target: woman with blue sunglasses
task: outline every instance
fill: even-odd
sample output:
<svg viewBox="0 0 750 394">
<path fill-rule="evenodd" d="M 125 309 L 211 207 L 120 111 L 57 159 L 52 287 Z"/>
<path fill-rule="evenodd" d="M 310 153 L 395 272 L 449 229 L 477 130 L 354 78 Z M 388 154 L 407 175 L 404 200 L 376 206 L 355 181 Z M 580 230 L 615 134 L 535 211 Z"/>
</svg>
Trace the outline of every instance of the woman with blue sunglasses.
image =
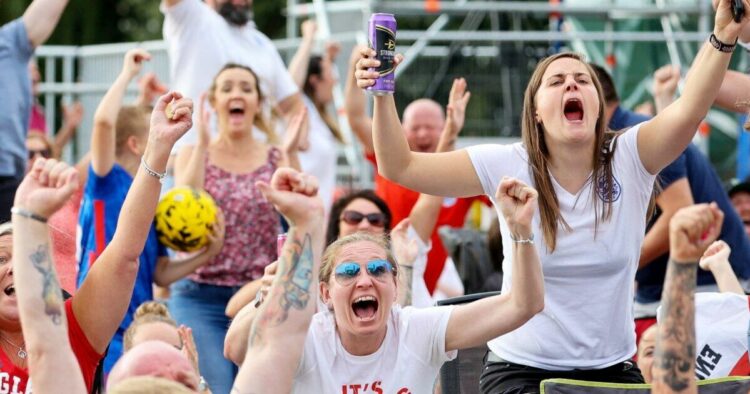
<svg viewBox="0 0 750 394">
<path fill-rule="evenodd" d="M 317 392 L 355 393 L 365 391 L 390 393 L 403 392 L 420 393 L 431 392 L 441 364 L 455 357 L 455 350 L 481 345 L 488 340 L 517 328 L 544 308 L 544 295 L 542 275 L 537 253 L 532 242 L 514 243 L 513 255 L 514 274 L 510 291 L 465 305 L 422 308 L 397 306 L 399 265 L 383 237 L 360 232 L 340 239 L 329 246 L 324 253 L 319 273 L 319 291 L 327 309 L 314 315 L 308 330 L 301 359 L 294 380 L 292 393 L 307 393 L 313 386 Z M 514 239 L 525 240 L 533 239 L 530 223 L 537 208 L 537 191 L 515 179 L 505 178 L 499 185 L 496 196 Z"/>
</svg>

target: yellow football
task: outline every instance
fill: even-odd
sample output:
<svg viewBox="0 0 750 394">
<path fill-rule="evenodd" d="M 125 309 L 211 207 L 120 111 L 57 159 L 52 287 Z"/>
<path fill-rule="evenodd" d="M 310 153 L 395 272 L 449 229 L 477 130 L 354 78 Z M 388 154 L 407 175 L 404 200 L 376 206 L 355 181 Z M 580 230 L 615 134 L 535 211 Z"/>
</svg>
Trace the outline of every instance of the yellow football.
<svg viewBox="0 0 750 394">
<path fill-rule="evenodd" d="M 177 251 L 191 252 L 204 247 L 208 242 L 208 235 L 213 231 L 213 227 L 216 221 L 216 205 L 212 197 L 204 191 L 185 187 L 178 187 L 172 189 L 161 198 L 156 210 L 155 224 L 159 241 L 166 246 Z"/>
</svg>

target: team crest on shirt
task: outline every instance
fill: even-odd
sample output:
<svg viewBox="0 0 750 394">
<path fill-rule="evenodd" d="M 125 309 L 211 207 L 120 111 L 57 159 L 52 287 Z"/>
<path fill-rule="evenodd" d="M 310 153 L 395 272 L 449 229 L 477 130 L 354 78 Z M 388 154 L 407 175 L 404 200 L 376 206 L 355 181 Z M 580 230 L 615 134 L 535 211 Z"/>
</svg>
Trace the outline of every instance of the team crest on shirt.
<svg viewBox="0 0 750 394">
<path fill-rule="evenodd" d="M 620 197 L 622 189 L 620 182 L 613 176 L 613 181 L 611 185 L 607 185 L 606 177 L 603 175 L 597 179 L 596 186 L 596 190 L 597 194 L 602 201 L 606 203 L 612 203 L 617 201 Z"/>
</svg>

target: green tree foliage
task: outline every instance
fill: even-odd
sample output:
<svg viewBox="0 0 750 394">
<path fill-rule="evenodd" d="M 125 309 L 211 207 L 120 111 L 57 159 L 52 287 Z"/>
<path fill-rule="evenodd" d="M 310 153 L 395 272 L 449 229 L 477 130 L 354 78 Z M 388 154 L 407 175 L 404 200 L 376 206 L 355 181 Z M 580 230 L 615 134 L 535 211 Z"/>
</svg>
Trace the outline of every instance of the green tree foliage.
<svg viewBox="0 0 750 394">
<path fill-rule="evenodd" d="M 59 45 L 84 45 L 153 40 L 162 39 L 161 29 L 164 17 L 159 10 L 160 0 L 70 0 L 63 16 L 48 44 Z M 286 6 L 286 0 L 259 0 L 254 3 L 255 20 L 260 29 L 272 38 L 282 37 L 285 32 L 285 18 L 281 12 Z M 0 25 L 21 16 L 31 1 L 26 0 L 0 0 Z"/>
</svg>

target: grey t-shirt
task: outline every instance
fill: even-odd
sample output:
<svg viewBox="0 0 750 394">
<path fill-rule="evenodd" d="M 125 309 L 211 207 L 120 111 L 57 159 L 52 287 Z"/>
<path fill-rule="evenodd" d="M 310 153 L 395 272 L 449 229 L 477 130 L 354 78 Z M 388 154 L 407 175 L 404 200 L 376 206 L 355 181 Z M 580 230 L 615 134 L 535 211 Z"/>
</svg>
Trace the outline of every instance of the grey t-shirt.
<svg viewBox="0 0 750 394">
<path fill-rule="evenodd" d="M 28 63 L 34 51 L 22 19 L 19 18 L 0 27 L 0 153 L 0 176 L 22 176 L 24 172 L 27 158 L 25 143 L 29 121 L 32 99 L 30 77 L 28 71 Z"/>
</svg>

